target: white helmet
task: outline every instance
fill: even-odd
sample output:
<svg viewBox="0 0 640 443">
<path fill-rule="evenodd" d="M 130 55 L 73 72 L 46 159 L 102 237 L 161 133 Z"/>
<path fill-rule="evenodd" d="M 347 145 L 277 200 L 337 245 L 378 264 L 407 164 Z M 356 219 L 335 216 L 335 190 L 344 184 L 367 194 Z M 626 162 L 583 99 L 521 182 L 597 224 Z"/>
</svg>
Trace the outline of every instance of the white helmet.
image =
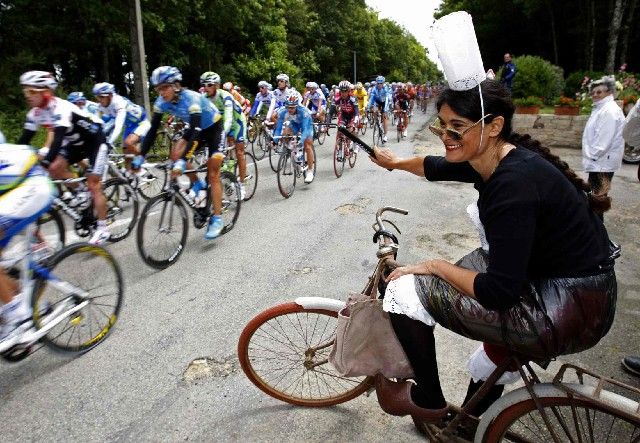
<svg viewBox="0 0 640 443">
<path fill-rule="evenodd" d="M 276 77 L 276 81 L 284 80 L 288 85 L 289 83 L 289 77 L 287 74 L 281 73 Z"/>
<path fill-rule="evenodd" d="M 319 88 L 318 87 L 318 84 L 316 82 L 310 81 L 306 83 L 306 88 L 315 89 Z"/>
<path fill-rule="evenodd" d="M 258 83 L 258 88 L 265 87 L 267 87 L 268 89 L 269 85 L 268 82 L 267 82 L 263 80 L 259 82 Z"/>
<path fill-rule="evenodd" d="M 31 86 L 40 89 L 54 89 L 57 87 L 57 83 L 53 75 L 46 71 L 28 71 L 20 76 L 20 84 L 23 86 Z"/>
</svg>

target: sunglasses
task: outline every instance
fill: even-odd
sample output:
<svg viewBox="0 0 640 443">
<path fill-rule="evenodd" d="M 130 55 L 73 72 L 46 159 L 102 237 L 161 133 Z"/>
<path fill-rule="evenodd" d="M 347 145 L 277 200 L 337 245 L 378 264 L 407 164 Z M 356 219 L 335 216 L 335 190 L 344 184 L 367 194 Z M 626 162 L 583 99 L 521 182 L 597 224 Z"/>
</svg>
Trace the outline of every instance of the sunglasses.
<svg viewBox="0 0 640 443">
<path fill-rule="evenodd" d="M 202 86 L 207 87 L 213 87 L 218 85 L 219 84 L 209 83 L 206 83 L 202 84 Z"/>
<path fill-rule="evenodd" d="M 41 89 L 28 87 L 22 89 L 24 95 L 33 96 L 31 95 L 36 95 L 41 92 L 45 90 L 46 89 Z"/>
<path fill-rule="evenodd" d="M 492 114 L 487 114 L 472 125 L 461 132 L 451 128 L 445 127 L 444 128 L 440 125 L 439 120 L 437 120 L 429 126 L 429 130 L 438 137 L 442 137 L 445 133 L 452 139 L 458 141 L 462 140 L 464 136 L 468 132 Z"/>
</svg>

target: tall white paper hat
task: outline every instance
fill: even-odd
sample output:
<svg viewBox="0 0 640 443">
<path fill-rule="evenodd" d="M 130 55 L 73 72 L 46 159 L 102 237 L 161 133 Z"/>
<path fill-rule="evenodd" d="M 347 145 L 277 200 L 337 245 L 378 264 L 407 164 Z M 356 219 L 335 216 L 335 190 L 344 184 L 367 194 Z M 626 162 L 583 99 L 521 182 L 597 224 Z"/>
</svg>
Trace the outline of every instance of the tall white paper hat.
<svg viewBox="0 0 640 443">
<path fill-rule="evenodd" d="M 434 40 L 443 69 L 450 88 L 459 91 L 468 90 L 477 86 L 486 79 L 486 75 L 483 64 L 474 28 L 471 15 L 463 11 L 459 11 L 447 15 L 434 22 L 433 29 Z"/>
</svg>

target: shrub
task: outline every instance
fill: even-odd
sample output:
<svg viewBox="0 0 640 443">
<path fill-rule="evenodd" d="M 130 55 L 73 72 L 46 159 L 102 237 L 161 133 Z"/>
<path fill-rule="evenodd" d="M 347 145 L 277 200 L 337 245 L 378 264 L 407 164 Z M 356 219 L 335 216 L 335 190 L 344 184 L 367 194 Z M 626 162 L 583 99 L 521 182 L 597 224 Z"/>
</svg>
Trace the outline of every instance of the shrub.
<svg viewBox="0 0 640 443">
<path fill-rule="evenodd" d="M 564 85 L 561 68 L 555 66 L 540 57 L 527 55 L 514 58 L 514 62 L 516 66 L 516 74 L 514 79 L 512 95 L 517 98 L 530 97 L 528 96 L 542 97 L 545 102 L 550 104 L 553 100 L 562 90 Z"/>
<path fill-rule="evenodd" d="M 513 101 L 516 106 L 527 107 L 535 106 L 539 107 L 544 105 L 543 99 L 535 96 L 529 96 L 527 97 L 514 99 Z"/>
<path fill-rule="evenodd" d="M 560 97 L 556 99 L 554 103 L 556 106 L 569 107 L 579 107 L 580 103 L 575 99 L 569 97 L 561 96 Z"/>
<path fill-rule="evenodd" d="M 604 74 L 603 72 L 595 71 L 577 71 L 570 74 L 565 80 L 564 95 L 568 97 L 574 97 L 586 91 L 587 86 L 591 80 L 601 78 Z"/>
</svg>

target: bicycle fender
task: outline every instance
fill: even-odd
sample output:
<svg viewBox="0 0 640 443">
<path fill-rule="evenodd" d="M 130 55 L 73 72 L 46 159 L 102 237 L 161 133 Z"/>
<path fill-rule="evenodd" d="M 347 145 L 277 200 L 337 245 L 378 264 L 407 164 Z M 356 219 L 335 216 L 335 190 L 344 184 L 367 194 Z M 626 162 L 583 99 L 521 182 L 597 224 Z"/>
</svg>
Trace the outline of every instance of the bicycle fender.
<svg viewBox="0 0 640 443">
<path fill-rule="evenodd" d="M 297 304 L 301 306 L 306 309 L 323 309 L 331 311 L 336 312 L 340 311 L 346 304 L 346 302 L 339 300 L 331 299 L 323 297 L 298 297 L 293 301 Z"/>
</svg>

